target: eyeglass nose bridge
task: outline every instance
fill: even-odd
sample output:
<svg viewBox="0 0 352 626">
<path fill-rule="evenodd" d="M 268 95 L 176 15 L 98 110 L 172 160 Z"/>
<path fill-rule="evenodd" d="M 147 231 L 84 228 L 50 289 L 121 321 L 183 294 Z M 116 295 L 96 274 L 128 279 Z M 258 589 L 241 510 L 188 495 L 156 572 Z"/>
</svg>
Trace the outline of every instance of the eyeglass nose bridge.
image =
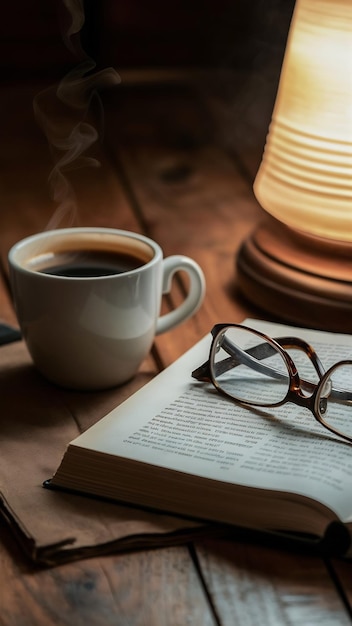
<svg viewBox="0 0 352 626">
<path fill-rule="evenodd" d="M 331 379 L 327 378 L 325 380 L 321 379 L 318 383 L 314 383 L 304 380 L 298 378 L 300 383 L 291 385 L 285 400 L 291 402 L 297 405 L 310 410 L 314 417 L 319 423 L 323 423 L 321 417 L 327 410 L 328 399 L 332 390 L 332 384 Z M 302 390 L 302 388 L 310 391 L 309 395 L 305 395 Z M 291 378 L 291 384 L 293 381 Z"/>
<path fill-rule="evenodd" d="M 315 408 L 316 396 L 319 388 L 319 384 L 312 383 L 299 378 L 298 373 L 297 376 L 292 377 L 289 390 L 285 399 L 285 402 L 291 402 L 297 405 L 309 409 L 315 416 Z M 308 395 L 303 393 L 304 388 L 305 389 L 310 392 Z"/>
</svg>

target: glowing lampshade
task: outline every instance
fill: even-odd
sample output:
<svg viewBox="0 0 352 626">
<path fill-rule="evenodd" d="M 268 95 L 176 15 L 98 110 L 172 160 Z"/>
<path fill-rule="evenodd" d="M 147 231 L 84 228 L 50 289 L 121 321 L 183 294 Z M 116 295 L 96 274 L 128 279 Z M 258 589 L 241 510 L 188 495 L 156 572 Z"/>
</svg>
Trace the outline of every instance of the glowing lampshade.
<svg viewBox="0 0 352 626">
<path fill-rule="evenodd" d="M 297 0 L 292 20 L 274 109 L 262 161 L 254 185 L 254 192 L 261 206 L 276 219 L 290 227 L 308 234 L 339 241 L 352 242 L 352 0 Z"/>
<path fill-rule="evenodd" d="M 352 18 L 352 0 L 296 0 L 283 63 L 276 100 L 262 160 L 254 185 L 254 193 L 264 211 L 265 219 L 243 243 L 237 257 L 237 284 L 248 300 L 276 317 L 302 325 L 352 333 Z"/>
</svg>

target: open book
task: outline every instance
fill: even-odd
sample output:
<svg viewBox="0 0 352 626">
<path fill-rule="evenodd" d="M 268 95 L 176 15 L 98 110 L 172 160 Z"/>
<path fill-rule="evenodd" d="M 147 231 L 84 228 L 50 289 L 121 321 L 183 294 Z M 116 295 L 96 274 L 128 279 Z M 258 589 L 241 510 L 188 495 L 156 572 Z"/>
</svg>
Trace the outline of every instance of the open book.
<svg viewBox="0 0 352 626">
<path fill-rule="evenodd" d="M 138 392 L 69 444 L 61 464 L 50 482 L 50 487 L 62 488 L 201 519 L 264 531 L 294 533 L 325 539 L 333 544 L 332 549 L 340 553 L 348 553 L 352 528 L 352 445 L 341 440 L 317 423 L 309 410 L 289 404 L 273 409 L 247 409 L 220 395 L 212 386 L 192 379 L 191 372 L 207 359 L 211 338 L 210 333 L 173 364 Z M 302 337 L 315 348 L 325 368 L 338 360 L 352 357 L 352 336 L 296 328 L 254 320 L 246 320 L 245 324 L 275 337 L 285 335 Z"/>
</svg>

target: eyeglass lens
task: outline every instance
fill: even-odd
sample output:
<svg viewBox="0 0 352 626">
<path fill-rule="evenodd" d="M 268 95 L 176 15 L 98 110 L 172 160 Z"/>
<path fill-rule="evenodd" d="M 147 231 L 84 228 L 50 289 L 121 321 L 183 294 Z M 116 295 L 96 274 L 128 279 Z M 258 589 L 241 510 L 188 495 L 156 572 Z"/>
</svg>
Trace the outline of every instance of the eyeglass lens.
<svg viewBox="0 0 352 626">
<path fill-rule="evenodd" d="M 241 327 L 227 327 L 218 336 L 214 343 L 211 358 L 212 373 L 217 387 L 235 399 L 239 401 L 262 406 L 270 406 L 284 400 L 289 389 L 290 377 L 286 362 L 281 353 L 276 346 L 249 329 Z"/>
</svg>

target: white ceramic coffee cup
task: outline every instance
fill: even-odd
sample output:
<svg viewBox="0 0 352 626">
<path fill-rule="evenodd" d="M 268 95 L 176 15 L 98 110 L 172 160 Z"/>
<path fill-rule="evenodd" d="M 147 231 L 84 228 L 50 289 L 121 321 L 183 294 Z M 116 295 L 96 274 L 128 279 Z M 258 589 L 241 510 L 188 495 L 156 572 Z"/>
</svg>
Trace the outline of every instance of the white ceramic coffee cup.
<svg viewBox="0 0 352 626">
<path fill-rule="evenodd" d="M 22 333 L 34 363 L 44 376 L 55 383 L 73 389 L 103 389 L 123 383 L 133 377 L 151 348 L 154 336 L 173 328 L 191 316 L 199 307 L 203 299 L 205 288 L 203 272 L 197 263 L 188 257 L 180 255 L 170 256 L 164 259 L 160 246 L 152 240 L 139 234 L 120 230 L 94 227 L 61 229 L 43 232 L 21 240 L 12 247 L 9 253 L 10 279 L 16 311 Z M 141 263 L 139 267 L 115 275 L 88 277 L 69 277 L 43 273 L 37 269 L 56 252 L 85 249 L 128 252 L 139 258 Z M 189 292 L 179 307 L 160 317 L 161 295 L 170 292 L 173 275 L 181 269 L 189 275 Z"/>
</svg>

